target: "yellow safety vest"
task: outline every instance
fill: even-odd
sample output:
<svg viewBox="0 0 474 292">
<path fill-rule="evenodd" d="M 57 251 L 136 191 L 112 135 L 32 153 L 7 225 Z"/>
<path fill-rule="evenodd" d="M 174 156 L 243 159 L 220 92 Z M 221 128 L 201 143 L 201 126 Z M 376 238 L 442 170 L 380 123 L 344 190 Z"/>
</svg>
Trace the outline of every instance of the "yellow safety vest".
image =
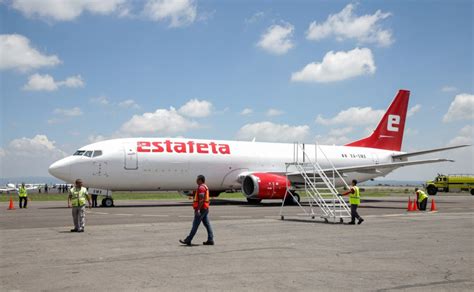
<svg viewBox="0 0 474 292">
<path fill-rule="evenodd" d="M 27 192 L 26 188 L 22 187 L 20 187 L 19 190 L 19 197 L 27 197 Z"/>
<path fill-rule="evenodd" d="M 429 198 L 428 197 L 425 192 L 424 192 L 420 190 L 417 191 L 418 197 L 418 203 L 421 203 L 425 198 Z"/>
<path fill-rule="evenodd" d="M 349 201 L 351 205 L 359 205 L 360 203 L 360 192 L 358 187 L 357 186 L 353 186 L 352 188 L 354 191 L 354 193 L 350 193 L 349 197 Z"/>
<path fill-rule="evenodd" d="M 86 203 L 87 188 L 83 187 L 80 189 L 76 189 L 78 188 L 74 187 L 70 189 L 71 200 L 72 202 L 72 206 L 76 207 L 80 206 L 84 206 Z"/>
</svg>

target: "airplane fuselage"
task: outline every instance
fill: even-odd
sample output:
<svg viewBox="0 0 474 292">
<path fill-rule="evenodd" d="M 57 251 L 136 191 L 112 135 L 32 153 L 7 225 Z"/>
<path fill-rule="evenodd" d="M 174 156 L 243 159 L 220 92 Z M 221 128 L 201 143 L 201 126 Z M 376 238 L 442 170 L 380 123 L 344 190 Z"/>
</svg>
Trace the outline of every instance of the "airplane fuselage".
<svg viewBox="0 0 474 292">
<path fill-rule="evenodd" d="M 84 146 L 74 155 L 64 158 L 51 166 L 50 171 L 53 175 L 69 183 L 73 183 L 75 179 L 81 178 L 88 187 L 107 189 L 115 191 L 183 191 L 195 189 L 195 177 L 200 174 L 205 175 L 207 184 L 211 190 L 220 191 L 241 188 L 240 176 L 247 172 L 264 172 L 284 175 L 287 170 L 286 163 L 294 162 L 297 155 L 300 162 L 303 158 L 302 151 L 290 143 L 271 143 L 165 138 L 128 138 L 104 141 Z M 336 168 L 392 162 L 392 155 L 402 152 L 360 147 L 311 145 L 307 143 L 305 150 L 309 159 L 318 161 L 322 168 L 331 168 L 331 162 Z M 376 173 L 354 173 L 345 177 L 348 182 L 353 179 L 364 181 L 389 173 L 392 169 Z M 101 151 L 91 153 L 86 151 Z"/>
</svg>

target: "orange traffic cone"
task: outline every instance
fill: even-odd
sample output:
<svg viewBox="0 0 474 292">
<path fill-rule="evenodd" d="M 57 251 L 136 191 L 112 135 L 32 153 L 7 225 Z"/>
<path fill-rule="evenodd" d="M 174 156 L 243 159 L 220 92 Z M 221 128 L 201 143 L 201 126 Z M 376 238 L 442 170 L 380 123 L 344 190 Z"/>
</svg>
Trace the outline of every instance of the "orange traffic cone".
<svg viewBox="0 0 474 292">
<path fill-rule="evenodd" d="M 418 211 L 417 203 L 416 199 L 414 199 L 412 207 L 412 211 Z"/>
<path fill-rule="evenodd" d="M 431 207 L 430 211 L 432 212 L 436 212 L 437 210 L 436 204 L 434 199 L 432 199 Z"/>
<path fill-rule="evenodd" d="M 407 209 L 408 212 L 413 211 L 412 207 L 411 198 L 409 197 Z"/>
<path fill-rule="evenodd" d="M 9 206 L 8 210 L 14 210 L 15 209 L 14 206 L 13 200 L 11 195 L 10 197 Z"/>
</svg>

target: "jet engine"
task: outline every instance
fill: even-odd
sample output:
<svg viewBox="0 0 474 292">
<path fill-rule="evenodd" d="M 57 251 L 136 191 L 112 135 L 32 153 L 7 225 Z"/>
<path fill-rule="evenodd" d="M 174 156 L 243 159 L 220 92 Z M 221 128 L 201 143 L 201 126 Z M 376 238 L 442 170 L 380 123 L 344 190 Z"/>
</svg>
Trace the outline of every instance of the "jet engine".
<svg viewBox="0 0 474 292">
<path fill-rule="evenodd" d="M 287 189 L 292 183 L 284 176 L 268 173 L 254 173 L 248 175 L 244 177 L 242 185 L 242 191 L 247 198 L 249 202 L 252 201 L 258 202 L 264 199 L 283 199 L 285 195 Z"/>
</svg>

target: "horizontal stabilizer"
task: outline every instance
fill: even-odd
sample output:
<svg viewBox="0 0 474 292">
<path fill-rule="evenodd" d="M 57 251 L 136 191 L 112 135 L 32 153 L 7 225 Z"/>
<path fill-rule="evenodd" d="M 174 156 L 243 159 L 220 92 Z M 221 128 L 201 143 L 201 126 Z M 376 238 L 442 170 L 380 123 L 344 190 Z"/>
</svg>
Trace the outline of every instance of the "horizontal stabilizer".
<svg viewBox="0 0 474 292">
<path fill-rule="evenodd" d="M 402 154 L 393 155 L 392 158 L 395 159 L 401 159 L 410 157 L 415 156 L 421 155 L 448 150 L 459 148 L 461 148 L 470 146 L 472 146 L 467 144 L 465 145 L 460 145 L 448 147 L 439 148 L 435 148 L 427 150 L 413 152 Z"/>
</svg>

